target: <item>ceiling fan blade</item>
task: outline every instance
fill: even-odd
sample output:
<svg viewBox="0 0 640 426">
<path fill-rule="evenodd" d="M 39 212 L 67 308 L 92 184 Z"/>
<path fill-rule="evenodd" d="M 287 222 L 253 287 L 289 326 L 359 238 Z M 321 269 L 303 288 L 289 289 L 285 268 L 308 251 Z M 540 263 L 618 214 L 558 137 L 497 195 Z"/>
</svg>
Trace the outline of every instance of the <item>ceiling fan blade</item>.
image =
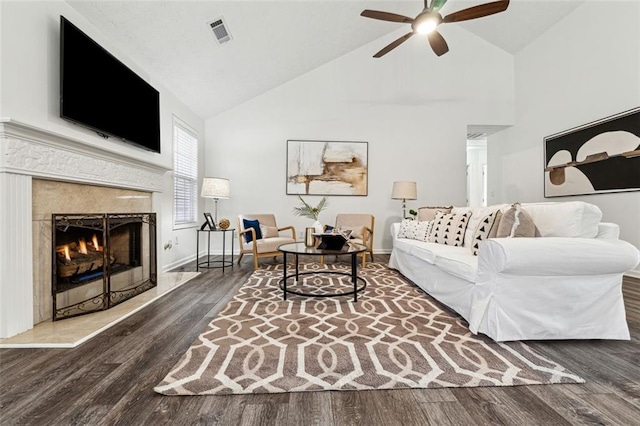
<svg viewBox="0 0 640 426">
<path fill-rule="evenodd" d="M 432 2 L 430 8 L 431 10 L 436 11 L 437 11 L 442 8 L 447 1 L 448 0 L 432 0 Z"/>
<path fill-rule="evenodd" d="M 414 35 L 413 31 L 412 31 L 397 39 L 382 49 L 373 56 L 375 58 L 379 58 L 386 54 L 397 47 L 404 42 Z"/>
<path fill-rule="evenodd" d="M 407 23 L 411 23 L 415 20 L 412 18 L 397 14 L 387 12 L 372 10 L 364 10 L 361 14 L 361 16 L 374 19 L 393 22 Z"/>
<path fill-rule="evenodd" d="M 509 0 L 501 0 L 472 7 L 455 12 L 448 15 L 443 18 L 444 23 L 458 22 L 482 17 L 502 12 L 509 6 Z"/>
<path fill-rule="evenodd" d="M 439 32 L 435 30 L 428 35 L 428 40 L 431 47 L 437 56 L 441 56 L 449 51 L 448 45 L 443 37 Z"/>
</svg>

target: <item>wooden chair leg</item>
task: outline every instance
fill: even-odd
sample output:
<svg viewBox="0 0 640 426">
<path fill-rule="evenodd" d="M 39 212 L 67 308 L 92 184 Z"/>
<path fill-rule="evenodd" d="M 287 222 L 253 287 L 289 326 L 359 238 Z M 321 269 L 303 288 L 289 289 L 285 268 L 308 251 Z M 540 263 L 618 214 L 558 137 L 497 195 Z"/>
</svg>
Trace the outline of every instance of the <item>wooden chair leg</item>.
<svg viewBox="0 0 640 426">
<path fill-rule="evenodd" d="M 320 258 L 320 264 L 323 265 L 324 265 L 324 255 L 321 255 Z"/>
<path fill-rule="evenodd" d="M 240 265 L 241 260 L 243 257 L 244 253 L 241 252 L 238 257 L 237 264 Z"/>
<path fill-rule="evenodd" d="M 258 269 L 258 257 L 256 256 L 255 255 L 253 260 L 254 262 L 254 270 Z"/>
</svg>

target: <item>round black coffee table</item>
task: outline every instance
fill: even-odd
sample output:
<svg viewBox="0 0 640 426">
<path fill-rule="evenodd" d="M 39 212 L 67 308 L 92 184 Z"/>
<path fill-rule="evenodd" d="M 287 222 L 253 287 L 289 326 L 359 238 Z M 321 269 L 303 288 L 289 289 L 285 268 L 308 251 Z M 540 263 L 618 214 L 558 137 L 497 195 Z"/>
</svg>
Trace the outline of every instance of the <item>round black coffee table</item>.
<svg viewBox="0 0 640 426">
<path fill-rule="evenodd" d="M 341 250 L 335 250 L 319 249 L 315 247 L 308 247 L 302 242 L 297 242 L 280 245 L 277 249 L 283 253 L 283 278 L 280 282 L 280 287 L 283 291 L 283 297 L 285 301 L 288 293 L 304 296 L 315 297 L 335 297 L 349 295 L 353 295 L 355 303 L 357 300 L 357 293 L 365 289 L 367 283 L 365 279 L 357 275 L 357 255 L 365 251 L 366 247 L 362 245 L 350 243 L 345 245 Z M 299 282 L 299 277 L 305 275 L 321 275 L 324 274 L 329 274 L 350 276 L 353 286 L 353 290 L 347 292 L 315 294 L 303 292 L 291 288 L 287 288 L 287 281 L 293 279 L 295 283 Z M 299 272 L 299 257 L 303 255 L 314 256 L 347 255 L 351 255 L 351 272 L 321 270 L 317 270 L 304 272 Z M 294 254 L 295 273 L 291 274 L 287 274 L 287 254 Z M 363 284 L 358 288 L 358 280 Z"/>
</svg>

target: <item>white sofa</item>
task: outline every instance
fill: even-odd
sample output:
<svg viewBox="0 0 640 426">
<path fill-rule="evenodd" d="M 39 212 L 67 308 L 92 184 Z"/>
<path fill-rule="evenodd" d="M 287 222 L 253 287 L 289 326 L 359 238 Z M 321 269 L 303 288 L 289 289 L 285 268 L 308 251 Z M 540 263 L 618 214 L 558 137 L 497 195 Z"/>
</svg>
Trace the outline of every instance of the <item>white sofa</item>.
<svg viewBox="0 0 640 426">
<path fill-rule="evenodd" d="M 619 226 L 609 223 L 600 223 L 602 213 L 596 206 L 583 202 L 574 201 L 561 203 L 544 203 L 522 204 L 522 208 L 531 215 L 541 237 L 529 238 L 490 238 L 480 242 L 478 255 L 474 256 L 469 247 L 475 227 L 486 214 L 497 209 L 505 211 L 511 206 L 505 205 L 483 208 L 453 208 L 452 213 L 472 212 L 465 234 L 463 246 L 457 247 L 397 237 L 400 224 L 392 224 L 393 248 L 389 264 L 429 294 L 461 315 L 468 323 L 470 331 L 475 334 L 482 333 L 497 341 L 563 339 L 607 339 L 628 340 L 630 336 L 626 320 L 621 286 L 623 273 L 636 267 L 640 259 L 640 252 L 633 245 L 618 239 Z"/>
</svg>

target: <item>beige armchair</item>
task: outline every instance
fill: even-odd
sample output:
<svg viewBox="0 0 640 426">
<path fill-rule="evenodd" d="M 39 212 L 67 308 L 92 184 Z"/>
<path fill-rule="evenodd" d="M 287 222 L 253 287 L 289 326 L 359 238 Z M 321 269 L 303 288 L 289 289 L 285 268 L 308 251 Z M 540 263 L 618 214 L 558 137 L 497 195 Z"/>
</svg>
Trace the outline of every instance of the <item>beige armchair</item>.
<svg viewBox="0 0 640 426">
<path fill-rule="evenodd" d="M 367 254 L 369 255 L 372 262 L 374 261 L 373 249 L 374 227 L 375 219 L 373 215 L 367 214 L 339 214 L 336 216 L 335 229 L 352 230 L 351 236 L 353 237 L 350 241 L 355 243 L 364 245 L 366 247 L 366 251 L 361 254 L 362 258 L 362 266 L 365 267 Z"/>
<path fill-rule="evenodd" d="M 238 232 L 240 252 L 238 258 L 239 265 L 244 254 L 249 254 L 253 255 L 254 269 L 258 269 L 258 258 L 275 257 L 281 254 L 277 249 L 279 245 L 295 242 L 296 235 L 294 226 L 289 226 L 278 228 L 274 214 L 252 214 L 250 215 L 243 215 L 238 217 Z M 256 230 L 252 227 L 245 228 L 243 219 L 252 220 L 257 220 L 261 231 L 261 238 L 256 238 Z M 290 237 L 288 232 L 281 236 L 280 232 L 290 230 Z M 249 242 L 247 242 L 247 236 L 249 236 Z"/>
</svg>

